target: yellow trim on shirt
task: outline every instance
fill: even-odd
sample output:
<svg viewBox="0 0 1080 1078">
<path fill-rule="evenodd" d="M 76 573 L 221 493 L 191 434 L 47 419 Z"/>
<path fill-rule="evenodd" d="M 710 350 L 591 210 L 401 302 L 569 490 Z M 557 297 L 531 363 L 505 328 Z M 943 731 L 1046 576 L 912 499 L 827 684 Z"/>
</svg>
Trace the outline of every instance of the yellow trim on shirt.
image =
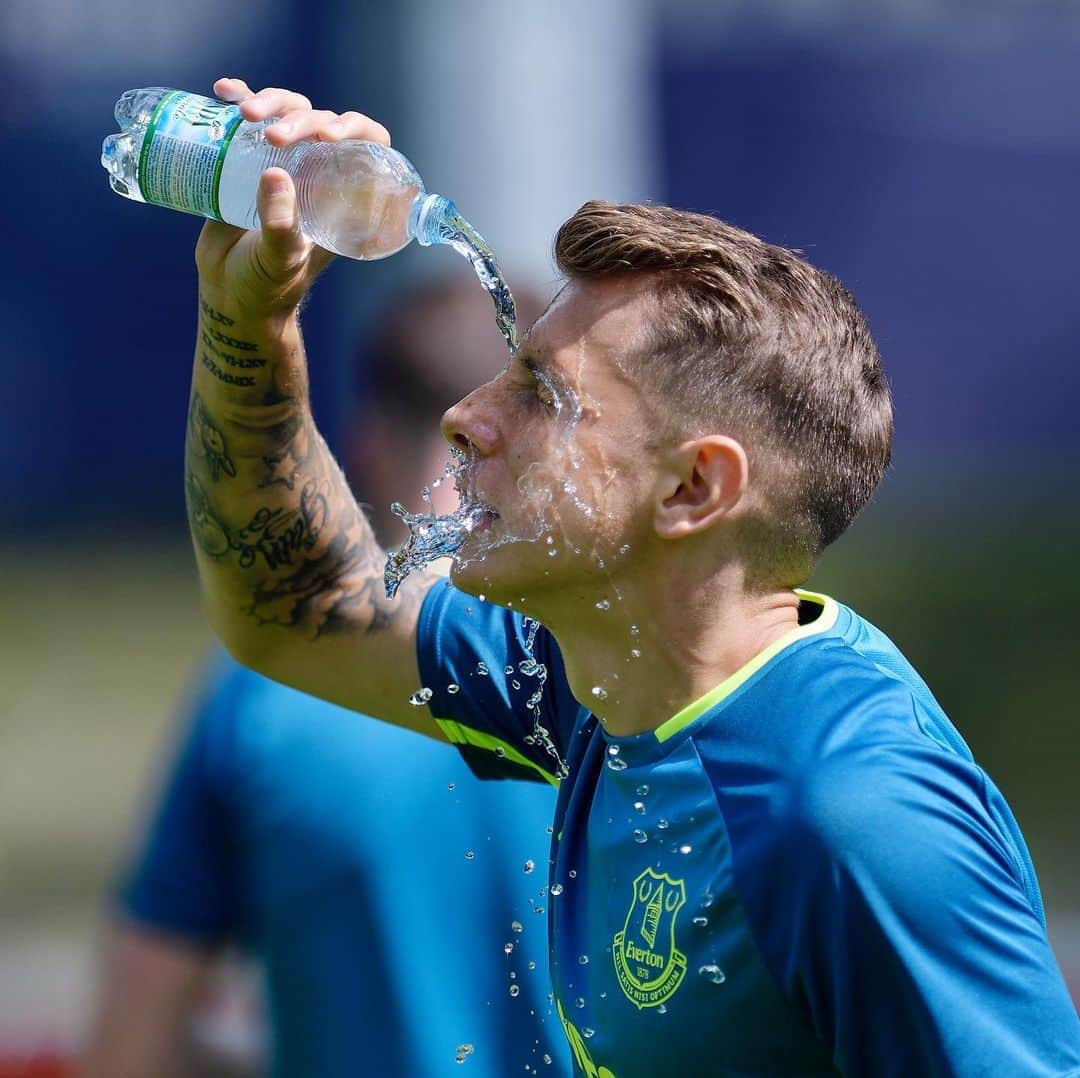
<svg viewBox="0 0 1080 1078">
<path fill-rule="evenodd" d="M 655 729 L 654 733 L 659 743 L 666 741 L 736 690 L 778 654 L 796 642 L 828 630 L 835 624 L 839 609 L 836 601 L 824 595 L 797 589 L 796 593 L 801 600 L 819 604 L 823 607 L 821 614 L 813 621 L 805 625 L 799 625 L 770 644 L 741 668 L 707 693 L 685 707 Z"/>
</svg>

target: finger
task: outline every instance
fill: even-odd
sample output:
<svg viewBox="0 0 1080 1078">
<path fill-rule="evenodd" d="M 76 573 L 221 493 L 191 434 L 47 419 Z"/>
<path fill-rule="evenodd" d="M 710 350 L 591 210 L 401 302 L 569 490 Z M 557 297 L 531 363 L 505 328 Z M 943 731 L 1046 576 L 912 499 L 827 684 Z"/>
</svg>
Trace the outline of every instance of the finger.
<svg viewBox="0 0 1080 1078">
<path fill-rule="evenodd" d="M 262 246 L 267 257 L 264 262 L 264 269 L 270 274 L 289 270 L 305 255 L 308 242 L 301 232 L 294 186 L 288 173 L 278 167 L 264 171 L 260 179 L 257 195 L 257 206 L 262 232 Z"/>
<path fill-rule="evenodd" d="M 281 146 L 305 139 L 319 137 L 320 132 L 336 119 L 337 114 L 328 110 L 300 110 L 286 113 L 282 119 L 266 128 L 266 138 L 272 143 Z"/>
<path fill-rule="evenodd" d="M 241 106 L 242 115 L 248 120 L 253 122 L 263 120 L 273 116 L 282 116 L 289 112 L 299 110 L 310 110 L 312 105 L 308 97 L 293 91 L 273 87 L 262 89 L 252 96 L 245 99 Z"/>
<path fill-rule="evenodd" d="M 383 125 L 363 114 L 353 111 L 349 111 L 341 114 L 323 125 L 314 136 L 324 141 L 336 141 L 346 139 L 373 141 L 390 147 L 391 141 L 389 132 Z"/>
<path fill-rule="evenodd" d="M 224 77 L 215 81 L 213 88 L 215 95 L 221 100 L 232 103 L 240 103 L 254 94 L 243 79 Z"/>
</svg>

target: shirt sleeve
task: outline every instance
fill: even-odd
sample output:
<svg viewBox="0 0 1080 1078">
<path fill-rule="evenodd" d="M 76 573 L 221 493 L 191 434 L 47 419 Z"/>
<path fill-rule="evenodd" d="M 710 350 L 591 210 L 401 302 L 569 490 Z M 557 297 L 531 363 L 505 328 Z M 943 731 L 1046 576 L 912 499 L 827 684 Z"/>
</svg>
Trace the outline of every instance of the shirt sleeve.
<svg viewBox="0 0 1080 1078">
<path fill-rule="evenodd" d="M 432 693 L 427 703 L 440 728 L 459 749 L 468 765 L 482 778 L 505 777 L 542 779 L 557 785 L 573 728 L 581 710 L 568 687 L 561 655 L 553 637 L 544 628 L 518 614 L 464 594 L 447 581 L 432 586 L 422 608 L 418 631 L 418 661 L 424 688 Z"/>
<path fill-rule="evenodd" d="M 222 723 L 228 722 L 238 669 L 225 659 L 215 664 L 185 717 L 183 740 L 171 763 L 141 845 L 120 887 L 119 906 L 135 922 L 209 946 L 229 935 L 235 925 L 238 890 L 236 879 L 237 861 L 230 839 L 231 829 L 217 773 L 222 763 L 214 745 Z"/>
<path fill-rule="evenodd" d="M 1080 1022 L 1052 953 L 1039 911 L 1033 906 L 1017 856 L 996 825 L 988 803 L 997 793 L 974 764 L 932 749 L 878 746 L 828 757 L 784 812 L 768 865 L 747 905 L 756 910 L 756 934 L 774 974 L 831 1049 L 839 1071 L 850 1076 L 1062 1075 L 1080 1073 Z"/>
</svg>

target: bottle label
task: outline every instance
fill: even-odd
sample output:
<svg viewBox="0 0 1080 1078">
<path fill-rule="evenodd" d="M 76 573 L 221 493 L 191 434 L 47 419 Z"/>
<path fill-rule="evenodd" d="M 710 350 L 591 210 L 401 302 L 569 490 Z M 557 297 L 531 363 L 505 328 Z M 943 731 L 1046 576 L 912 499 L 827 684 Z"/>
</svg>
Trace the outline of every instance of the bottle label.
<svg viewBox="0 0 1080 1078">
<path fill-rule="evenodd" d="M 221 220 L 219 189 L 222 167 L 232 138 L 242 121 L 238 106 L 219 102 L 202 96 L 181 91 L 171 91 L 163 95 L 153 111 L 143 140 L 138 171 L 139 188 L 146 202 Z"/>
</svg>

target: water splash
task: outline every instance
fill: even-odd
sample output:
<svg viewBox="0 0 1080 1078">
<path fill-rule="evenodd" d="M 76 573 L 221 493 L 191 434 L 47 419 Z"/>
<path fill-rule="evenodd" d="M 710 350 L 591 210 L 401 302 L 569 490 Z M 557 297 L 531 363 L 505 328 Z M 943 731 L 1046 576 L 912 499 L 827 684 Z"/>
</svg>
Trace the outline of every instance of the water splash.
<svg viewBox="0 0 1080 1078">
<path fill-rule="evenodd" d="M 398 501 L 392 504 L 391 511 L 402 519 L 409 531 L 409 536 L 399 549 L 388 554 L 384 574 L 385 597 L 392 599 L 407 576 L 414 571 L 422 569 L 436 560 L 456 554 L 471 533 L 482 523 L 491 519 L 493 513 L 486 506 L 474 501 L 463 501 L 453 513 L 440 517 L 431 511 L 417 514 L 409 513 Z"/>
</svg>

